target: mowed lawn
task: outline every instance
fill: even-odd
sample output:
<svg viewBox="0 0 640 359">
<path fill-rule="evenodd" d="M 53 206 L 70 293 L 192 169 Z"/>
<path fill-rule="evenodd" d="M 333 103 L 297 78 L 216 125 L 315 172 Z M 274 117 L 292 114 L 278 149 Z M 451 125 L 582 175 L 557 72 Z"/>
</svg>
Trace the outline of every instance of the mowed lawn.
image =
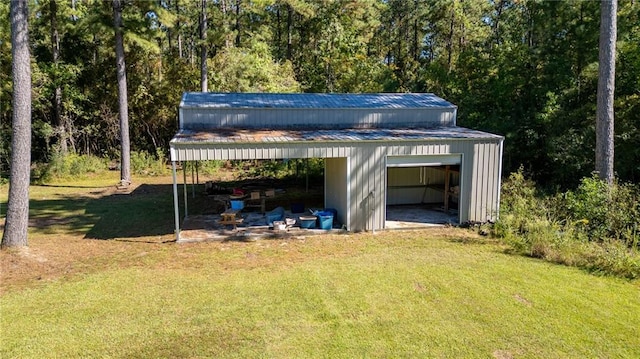
<svg viewBox="0 0 640 359">
<path fill-rule="evenodd" d="M 600 277 L 575 269 L 508 254 L 500 244 L 463 229 L 444 229 L 350 234 L 242 242 L 231 241 L 183 244 L 173 243 L 170 179 L 138 179 L 145 183 L 130 194 L 116 193 L 101 181 L 32 188 L 32 225 L 29 250 L 2 252 L 0 311 L 2 335 L 0 358 L 106 357 L 123 358 L 313 358 L 393 357 L 568 358 L 640 358 L 640 283 L 609 277 Z M 0 200 L 6 203 L 6 186 Z"/>
</svg>

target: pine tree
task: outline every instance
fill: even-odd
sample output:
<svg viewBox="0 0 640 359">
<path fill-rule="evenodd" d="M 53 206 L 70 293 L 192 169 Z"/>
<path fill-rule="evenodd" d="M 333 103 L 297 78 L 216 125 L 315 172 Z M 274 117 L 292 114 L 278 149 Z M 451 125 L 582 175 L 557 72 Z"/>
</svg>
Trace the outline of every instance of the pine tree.
<svg viewBox="0 0 640 359">
<path fill-rule="evenodd" d="M 13 108 L 12 145 L 9 194 L 5 227 L 2 239 L 2 247 L 15 246 L 27 246 L 28 242 L 27 231 L 28 227 L 29 195 L 31 150 L 31 76 L 28 25 L 28 13 L 27 0 L 12 0 L 10 6 L 12 54 L 13 88 Z"/>
<path fill-rule="evenodd" d="M 600 178 L 612 185 L 614 177 L 614 104 L 615 76 L 615 64 L 617 21 L 616 22 L 617 4 L 617 0 L 602 0 L 601 5 L 600 42 L 599 49 L 599 69 L 597 95 L 596 153 L 596 169 Z"/>
<path fill-rule="evenodd" d="M 120 124 L 121 160 L 121 186 L 128 186 L 131 182 L 130 159 L 130 146 L 129 131 L 128 108 L 127 83 L 125 65 L 125 58 L 123 41 L 122 4 L 121 0 L 113 0 L 115 40 L 115 45 L 117 72 L 119 113 Z"/>
</svg>

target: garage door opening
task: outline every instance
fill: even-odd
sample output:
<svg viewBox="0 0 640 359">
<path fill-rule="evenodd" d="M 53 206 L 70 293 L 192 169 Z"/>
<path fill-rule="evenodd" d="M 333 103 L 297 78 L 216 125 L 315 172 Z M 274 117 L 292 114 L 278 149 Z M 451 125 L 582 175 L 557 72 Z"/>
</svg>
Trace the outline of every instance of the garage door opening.
<svg viewBox="0 0 640 359">
<path fill-rule="evenodd" d="M 401 156 L 387 158 L 387 188 L 385 229 L 392 229 L 422 227 L 450 224 L 459 224 L 460 190 L 461 186 L 460 167 L 461 155 L 446 155 L 444 156 Z"/>
</svg>

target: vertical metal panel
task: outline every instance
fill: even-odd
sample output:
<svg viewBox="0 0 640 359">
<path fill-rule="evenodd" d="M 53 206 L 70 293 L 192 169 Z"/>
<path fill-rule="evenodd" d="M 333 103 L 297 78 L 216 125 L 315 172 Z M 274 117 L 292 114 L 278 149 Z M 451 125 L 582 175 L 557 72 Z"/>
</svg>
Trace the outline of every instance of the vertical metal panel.
<svg viewBox="0 0 640 359">
<path fill-rule="evenodd" d="M 348 221 L 350 225 L 349 230 L 354 231 L 360 226 L 359 215 L 359 200 L 360 196 L 359 189 L 360 186 L 359 179 L 357 172 L 357 167 L 359 167 L 360 159 L 360 151 L 354 151 L 352 155 L 349 159 L 348 172 L 349 181 L 348 185 L 349 203 Z"/>
<path fill-rule="evenodd" d="M 478 172 L 474 173 L 474 177 L 477 182 L 477 186 L 478 202 L 476 210 L 476 218 L 484 219 L 486 216 L 487 191 L 486 190 L 486 163 L 487 159 L 486 154 L 486 147 L 484 143 L 480 143 L 477 147 L 478 165 Z"/>
<path fill-rule="evenodd" d="M 352 187 L 351 197 L 352 215 L 351 222 L 353 225 L 353 230 L 358 231 L 365 229 L 365 221 L 363 207 L 364 206 L 363 199 L 364 185 L 363 181 L 362 168 L 366 163 L 366 156 L 363 155 L 364 150 L 360 149 L 353 155 L 353 165 L 351 168 L 351 180 L 355 183 L 355 188 Z"/>
<path fill-rule="evenodd" d="M 488 220 L 493 221 L 497 219 L 499 212 L 500 191 L 499 191 L 501 180 L 500 176 L 501 174 L 501 157 L 502 141 L 496 145 L 491 145 L 491 162 L 489 166 L 488 173 L 490 174 L 488 182 L 491 190 L 491 198 L 488 200 L 491 205 L 491 211 Z"/>
<path fill-rule="evenodd" d="M 338 176 L 350 202 L 345 205 L 344 221 L 350 225 L 350 230 L 378 229 L 384 227 L 386 192 L 386 156 L 390 155 L 399 156 L 437 154 L 462 154 L 461 172 L 459 180 L 461 185 L 459 212 L 461 222 L 481 222 L 494 219 L 498 209 L 502 144 L 501 140 L 468 140 L 432 141 L 418 141 L 398 144 L 369 142 L 339 143 L 315 143 L 311 145 L 304 143 L 264 143 L 242 144 L 234 143 L 179 145 L 173 143 L 171 148 L 172 158 L 178 161 L 207 160 L 268 159 L 299 158 L 342 158 L 340 166 L 345 171 Z M 364 213 L 367 209 L 364 201 L 369 201 L 374 208 L 372 213 Z M 373 198 L 367 198 L 372 191 Z M 332 165 L 339 163 L 328 161 Z M 338 181 L 332 186 L 339 186 Z M 350 182 L 346 183 L 348 177 Z"/>
<path fill-rule="evenodd" d="M 335 208 L 338 212 L 338 216 L 337 220 L 346 225 L 348 225 L 348 192 L 348 172 L 347 174 L 348 167 L 347 158 L 329 158 L 325 160 L 325 207 L 330 208 Z"/>
<path fill-rule="evenodd" d="M 387 205 L 393 205 L 417 203 L 421 201 L 416 201 L 416 197 L 421 197 L 424 191 L 421 187 L 425 184 L 420 183 L 420 175 L 421 167 L 413 167 L 403 168 L 387 167 L 387 173 L 388 179 L 386 188 L 387 190 Z"/>
<path fill-rule="evenodd" d="M 495 181 L 494 173 L 493 169 L 496 164 L 495 161 L 496 146 L 491 146 L 488 144 L 486 144 L 487 150 L 487 156 L 485 166 L 485 173 L 487 192 L 487 205 L 486 203 L 487 212 L 485 217 L 487 221 L 491 221 L 495 214 L 496 209 L 494 204 L 496 199 L 496 194 L 494 189 L 492 185 Z"/>
<path fill-rule="evenodd" d="M 501 187 L 502 169 L 503 147 L 503 140 L 500 140 L 496 156 L 496 179 L 497 183 L 496 188 L 497 193 L 496 204 L 496 217 L 492 219 L 495 220 L 494 221 L 498 219 L 500 214 L 499 207 L 501 199 L 501 193 L 500 189 Z"/>
<path fill-rule="evenodd" d="M 350 207 L 351 211 L 350 222 L 351 226 L 350 230 L 358 231 L 379 229 L 383 227 L 384 216 L 385 210 L 384 206 L 385 200 L 385 169 L 384 160 L 385 148 L 373 145 L 369 143 L 364 143 L 353 149 L 352 159 L 350 169 L 351 174 L 350 193 L 351 202 Z"/>
<path fill-rule="evenodd" d="M 413 127 L 450 126 L 455 120 L 455 109 L 447 108 L 381 109 L 377 108 L 357 109 L 326 108 L 318 109 L 290 108 L 222 108 L 203 107 L 197 108 L 184 108 L 180 107 L 179 112 L 181 129 L 194 129 L 227 127 L 250 128 L 269 128 L 311 126 L 323 125 L 327 126 L 350 127 Z"/>
<path fill-rule="evenodd" d="M 377 145 L 375 151 L 376 153 L 374 166 L 376 175 L 375 180 L 374 192 L 375 196 L 375 229 L 380 229 L 384 228 L 384 223 L 386 219 L 386 209 L 385 205 L 386 201 L 386 170 L 385 157 L 386 153 L 385 149 Z"/>
<path fill-rule="evenodd" d="M 387 205 L 411 204 L 430 203 L 442 202 L 443 197 L 443 193 L 428 187 L 428 185 L 444 185 L 445 181 L 445 172 L 442 167 L 437 168 L 417 166 L 415 167 L 389 167 L 387 161 L 387 173 L 388 177 L 387 188 Z M 459 184 L 459 175 L 454 173 L 452 183 L 456 185 Z"/>
</svg>

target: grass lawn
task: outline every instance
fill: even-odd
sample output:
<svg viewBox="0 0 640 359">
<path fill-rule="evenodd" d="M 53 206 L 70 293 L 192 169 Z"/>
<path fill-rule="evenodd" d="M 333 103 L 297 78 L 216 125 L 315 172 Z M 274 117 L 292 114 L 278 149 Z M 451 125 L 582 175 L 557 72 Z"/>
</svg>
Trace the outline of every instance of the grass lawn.
<svg viewBox="0 0 640 359">
<path fill-rule="evenodd" d="M 243 358 L 464 357 L 507 358 L 640 358 L 640 282 L 591 275 L 583 271 L 505 253 L 503 246 L 462 229 L 444 229 L 353 234 L 248 242 L 220 242 L 177 244 L 172 241 L 173 215 L 170 178 L 139 179 L 143 183 L 130 194 L 120 194 L 108 185 L 117 182 L 117 178 L 32 187 L 30 243 L 29 249 L 1 251 L 0 316 L 2 333 L 1 358 L 86 357 L 166 358 L 187 357 Z M 5 209 L 7 187 L 2 187 L 0 201 Z"/>
</svg>

